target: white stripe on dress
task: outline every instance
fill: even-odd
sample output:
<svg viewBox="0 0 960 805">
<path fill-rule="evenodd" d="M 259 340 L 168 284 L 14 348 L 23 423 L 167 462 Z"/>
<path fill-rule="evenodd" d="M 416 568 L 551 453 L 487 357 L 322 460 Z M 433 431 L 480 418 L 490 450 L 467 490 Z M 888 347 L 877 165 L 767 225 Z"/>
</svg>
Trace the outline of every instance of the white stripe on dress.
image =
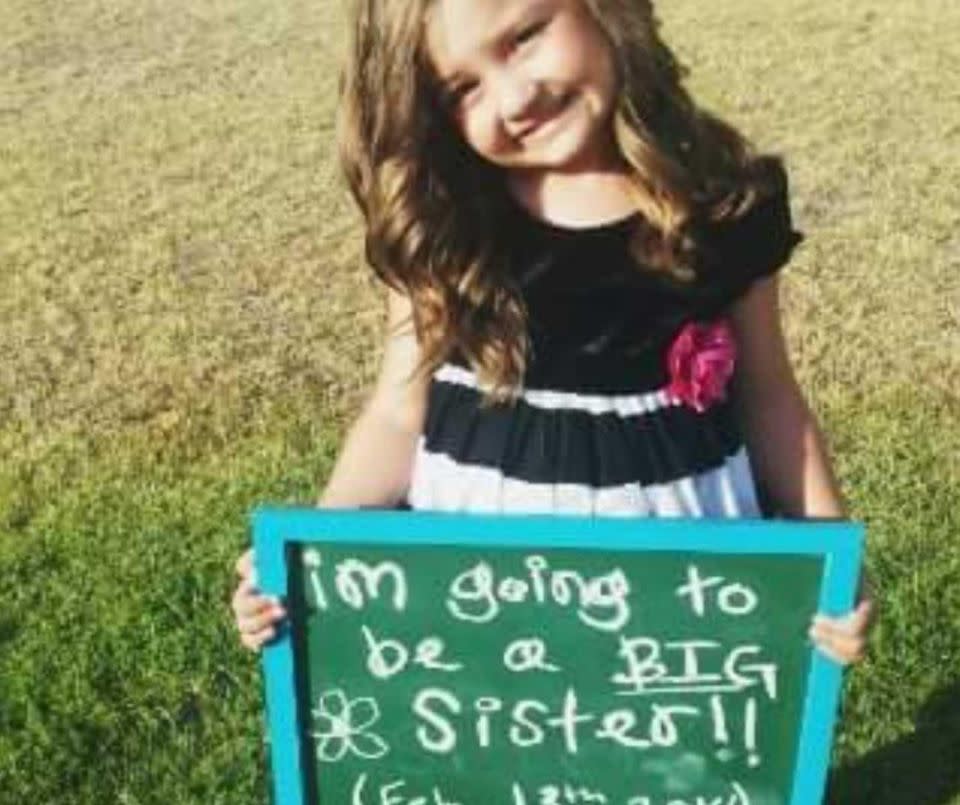
<svg viewBox="0 0 960 805">
<path fill-rule="evenodd" d="M 581 411 L 597 415 L 611 413 L 626 417 L 652 412 L 682 404 L 667 394 L 665 389 L 647 393 L 614 395 L 590 394 L 552 390 L 523 389 L 519 398 L 531 406 L 545 410 L 568 410 Z M 450 364 L 445 364 L 433 374 L 436 380 L 466 387 L 476 390 L 483 390 L 474 372 L 462 367 Z"/>
<path fill-rule="evenodd" d="M 663 484 L 644 486 L 638 483 L 596 488 L 585 485 L 564 483 L 560 484 L 529 482 L 506 476 L 498 469 L 480 465 L 460 464 L 445 455 L 426 451 L 421 437 L 414 465 L 408 501 L 413 509 L 456 512 L 623 516 L 738 518 L 761 516 L 746 449 L 742 448 L 719 467 L 703 473 Z"/>
</svg>

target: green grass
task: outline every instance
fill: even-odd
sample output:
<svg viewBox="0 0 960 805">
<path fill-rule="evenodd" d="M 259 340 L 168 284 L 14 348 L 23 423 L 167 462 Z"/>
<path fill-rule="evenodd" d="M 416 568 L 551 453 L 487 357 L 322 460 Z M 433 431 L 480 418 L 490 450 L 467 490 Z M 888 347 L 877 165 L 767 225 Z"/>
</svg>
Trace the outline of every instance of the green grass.
<svg viewBox="0 0 960 805">
<path fill-rule="evenodd" d="M 960 590 L 956 583 L 960 569 L 956 536 L 960 528 L 960 513 L 955 504 L 960 488 L 956 466 L 956 441 L 943 438 L 957 427 L 958 400 L 907 388 L 887 391 L 855 405 L 828 409 L 828 419 L 844 456 L 840 466 L 854 511 L 867 519 L 870 531 L 869 568 L 882 609 L 868 661 L 851 674 L 837 749 L 836 803 L 960 803 L 960 770 L 956 762 L 960 738 L 960 627 Z"/>
<path fill-rule="evenodd" d="M 302 501 L 309 498 L 317 480 L 329 467 L 337 441 L 308 423 L 288 424 L 284 433 L 225 444 L 201 457 L 185 444 L 162 447 L 134 441 L 114 446 L 108 459 L 85 465 L 90 446 L 72 443 L 45 457 L 45 472 L 6 486 L 7 539 L 0 546 L 0 593 L 7 605 L 0 631 L 0 792 L 19 792 L 8 802 L 253 802 L 261 784 L 259 671 L 249 655 L 242 654 L 230 632 L 228 610 L 233 560 L 247 538 L 247 512 L 260 501 Z"/>
<path fill-rule="evenodd" d="M 0 35 L 0 601 L 0 803 L 244 803 L 261 801 L 264 783 L 259 677 L 254 659 L 239 648 L 227 609 L 234 559 L 247 539 L 247 514 L 258 502 L 312 502 L 332 462 L 340 434 L 375 366 L 381 307 L 360 258 L 360 233 L 332 161 L 331 138 L 340 3 L 297 0 L 142 4 L 126 0 L 56 4 L 46 0 L 9 0 Z M 667 34 L 692 69 L 696 93 L 766 146 L 789 157 L 797 222 L 809 238 L 784 276 L 785 316 L 800 378 L 823 419 L 854 514 L 870 525 L 870 565 L 883 610 L 869 660 L 850 675 L 837 751 L 833 801 L 845 805 L 960 805 L 960 510 L 960 238 L 957 234 L 960 95 L 954 85 L 960 56 L 960 6 L 950 0 L 892 4 L 738 0 L 715 4 L 673 0 L 662 4 Z"/>
</svg>

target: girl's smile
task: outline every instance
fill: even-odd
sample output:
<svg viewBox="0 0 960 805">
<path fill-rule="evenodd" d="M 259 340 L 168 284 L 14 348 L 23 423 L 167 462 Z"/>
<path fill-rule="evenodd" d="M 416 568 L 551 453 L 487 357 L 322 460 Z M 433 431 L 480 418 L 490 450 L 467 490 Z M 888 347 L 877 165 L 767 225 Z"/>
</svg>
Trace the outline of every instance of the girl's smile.
<svg viewBox="0 0 960 805">
<path fill-rule="evenodd" d="M 445 104 L 462 138 L 484 159 L 502 167 L 530 172 L 592 170 L 615 165 L 616 157 L 609 126 L 618 86 L 610 45 L 582 0 L 436 0 L 427 22 L 426 45 Z"/>
<path fill-rule="evenodd" d="M 526 143 L 540 139 L 553 133 L 557 126 L 565 122 L 570 100 L 568 96 L 557 101 L 556 107 L 540 121 L 536 121 L 519 133 L 519 138 Z"/>
</svg>

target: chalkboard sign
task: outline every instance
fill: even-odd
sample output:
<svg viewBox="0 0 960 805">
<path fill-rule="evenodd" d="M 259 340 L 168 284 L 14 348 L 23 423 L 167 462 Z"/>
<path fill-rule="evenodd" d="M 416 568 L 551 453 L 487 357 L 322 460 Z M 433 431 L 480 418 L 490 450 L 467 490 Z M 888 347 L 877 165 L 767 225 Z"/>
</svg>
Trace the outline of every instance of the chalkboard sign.
<svg viewBox="0 0 960 805">
<path fill-rule="evenodd" d="M 290 626 L 263 652 L 275 805 L 812 805 L 821 801 L 841 681 L 841 669 L 812 648 L 806 634 L 814 612 L 839 614 L 851 608 L 862 552 L 862 528 L 850 523 L 465 516 L 419 513 L 264 509 L 254 515 L 255 552 L 261 589 L 287 599 Z"/>
</svg>

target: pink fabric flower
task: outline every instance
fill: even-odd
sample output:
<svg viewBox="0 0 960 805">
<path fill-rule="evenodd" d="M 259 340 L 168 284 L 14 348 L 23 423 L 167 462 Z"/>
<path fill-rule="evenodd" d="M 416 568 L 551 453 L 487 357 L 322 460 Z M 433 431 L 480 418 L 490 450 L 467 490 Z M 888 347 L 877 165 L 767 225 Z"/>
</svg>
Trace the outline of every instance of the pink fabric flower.
<svg viewBox="0 0 960 805">
<path fill-rule="evenodd" d="M 682 328 L 668 351 L 667 362 L 670 380 L 667 390 L 672 397 L 688 405 L 701 413 L 715 403 L 725 399 L 728 384 L 734 369 L 736 354 L 736 347 L 731 328 L 726 320 L 722 319 L 712 323 L 690 322 Z"/>
</svg>

